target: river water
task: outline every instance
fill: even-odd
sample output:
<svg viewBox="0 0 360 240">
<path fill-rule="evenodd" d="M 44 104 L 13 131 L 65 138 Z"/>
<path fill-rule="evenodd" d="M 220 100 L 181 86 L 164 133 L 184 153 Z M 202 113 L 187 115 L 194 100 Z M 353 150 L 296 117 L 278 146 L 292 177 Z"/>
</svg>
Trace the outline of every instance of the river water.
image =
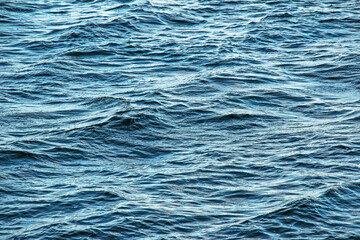
<svg viewBox="0 0 360 240">
<path fill-rule="evenodd" d="M 301 239 L 359 239 L 360 233 L 360 7 L 358 0 L 339 1 L 329 0 L 238 0 L 67 0 L 9 1 L 1 0 L 0 8 L 0 239 Z"/>
</svg>

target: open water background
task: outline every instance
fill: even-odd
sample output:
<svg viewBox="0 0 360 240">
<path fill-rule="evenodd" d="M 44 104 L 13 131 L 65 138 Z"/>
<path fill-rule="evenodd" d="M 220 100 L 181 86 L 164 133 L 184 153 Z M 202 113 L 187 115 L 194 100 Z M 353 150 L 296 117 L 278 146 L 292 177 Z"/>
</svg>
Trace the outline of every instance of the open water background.
<svg viewBox="0 0 360 240">
<path fill-rule="evenodd" d="M 319 239 L 360 239 L 360 2 L 356 0 L 341 1 L 329 0 L 238 0 L 64 0 L 12 1 L 0 0 L 0 239 Z"/>
</svg>

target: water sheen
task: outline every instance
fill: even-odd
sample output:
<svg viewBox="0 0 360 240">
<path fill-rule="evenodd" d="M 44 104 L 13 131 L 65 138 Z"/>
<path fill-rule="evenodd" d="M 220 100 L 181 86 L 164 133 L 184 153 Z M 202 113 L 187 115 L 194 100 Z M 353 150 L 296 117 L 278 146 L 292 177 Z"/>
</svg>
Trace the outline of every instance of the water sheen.
<svg viewBox="0 0 360 240">
<path fill-rule="evenodd" d="M 308 0 L 91 0 L 0 1 L 0 239 L 7 239 L 331 239 L 358 239 L 360 235 L 360 126 L 360 6 L 358 1 Z"/>
</svg>

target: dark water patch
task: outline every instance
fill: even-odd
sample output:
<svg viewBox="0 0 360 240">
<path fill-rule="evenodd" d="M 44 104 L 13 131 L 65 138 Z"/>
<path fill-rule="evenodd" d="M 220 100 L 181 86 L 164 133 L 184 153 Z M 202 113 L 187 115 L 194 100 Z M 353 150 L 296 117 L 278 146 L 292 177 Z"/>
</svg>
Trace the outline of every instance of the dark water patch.
<svg viewBox="0 0 360 240">
<path fill-rule="evenodd" d="M 35 160 L 41 157 L 37 154 L 33 152 L 29 151 L 11 150 L 1 150 L 1 157 L 2 161 L 1 162 L 6 165 L 7 164 L 6 161 L 10 161 L 15 160 L 15 161 L 22 160 Z"/>
<path fill-rule="evenodd" d="M 85 106 L 89 106 L 91 108 L 95 108 L 102 109 L 105 107 L 110 107 L 121 106 L 125 104 L 127 105 L 128 104 L 126 100 L 127 99 L 114 97 L 102 96 L 104 97 L 100 97 L 90 98 L 87 102 L 83 103 Z"/>
<path fill-rule="evenodd" d="M 199 123 L 208 122 L 218 122 L 222 123 L 234 121 L 249 121 L 260 120 L 267 121 L 280 119 L 278 117 L 274 116 L 265 115 L 261 114 L 249 114 L 245 113 L 241 114 L 232 113 L 230 114 L 226 114 L 219 116 L 210 118 L 207 120 L 199 119 L 198 121 Z"/>
<path fill-rule="evenodd" d="M 151 115 L 145 114 L 136 114 L 132 116 L 126 117 L 122 117 L 120 116 L 121 112 L 118 116 L 114 116 L 109 119 L 105 122 L 100 124 L 99 126 L 102 127 L 127 130 L 133 130 L 142 129 L 146 127 L 148 125 L 158 125 L 159 120 L 155 117 Z"/>
<path fill-rule="evenodd" d="M 160 17 L 170 24 L 174 24 L 176 26 L 187 25 L 197 25 L 204 22 L 200 19 L 198 19 L 194 17 L 187 16 L 180 14 L 168 14 L 164 13 L 160 15 Z"/>
<path fill-rule="evenodd" d="M 115 53 L 111 51 L 104 50 L 100 50 L 99 48 L 99 50 L 81 51 L 71 51 L 63 54 L 67 56 L 84 57 L 88 57 L 103 56 L 107 56 L 114 55 Z"/>
<path fill-rule="evenodd" d="M 17 5 L 10 3 L 3 3 L 5 4 L 1 6 L 2 10 L 11 12 L 20 13 L 28 13 L 35 12 L 37 9 L 42 7 L 42 5 L 36 4 L 32 4 L 23 2 L 19 7 L 18 3 Z"/>
</svg>

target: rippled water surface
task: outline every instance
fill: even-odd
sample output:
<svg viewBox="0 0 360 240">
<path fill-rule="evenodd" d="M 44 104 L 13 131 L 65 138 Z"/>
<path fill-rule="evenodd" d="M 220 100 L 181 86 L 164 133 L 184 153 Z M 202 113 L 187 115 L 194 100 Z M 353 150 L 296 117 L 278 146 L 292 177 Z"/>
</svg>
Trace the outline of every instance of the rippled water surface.
<svg viewBox="0 0 360 240">
<path fill-rule="evenodd" d="M 69 0 L 9 1 L 1 0 L 0 6 L 0 239 L 310 239 L 359 239 L 360 233 L 360 5 L 358 0 L 339 1 L 329 0 L 246 0 Z"/>
</svg>

